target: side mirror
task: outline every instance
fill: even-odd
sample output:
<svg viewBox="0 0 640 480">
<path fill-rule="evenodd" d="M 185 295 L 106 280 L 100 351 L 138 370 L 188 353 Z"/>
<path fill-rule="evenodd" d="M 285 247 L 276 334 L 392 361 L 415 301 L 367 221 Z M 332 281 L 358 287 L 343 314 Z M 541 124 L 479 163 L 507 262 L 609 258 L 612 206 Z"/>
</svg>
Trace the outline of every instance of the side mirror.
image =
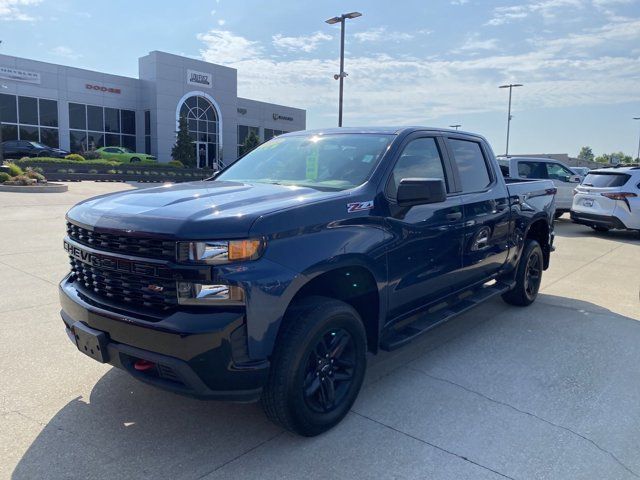
<svg viewBox="0 0 640 480">
<path fill-rule="evenodd" d="M 582 179 L 579 175 L 569 175 L 571 176 L 567 176 L 567 181 L 570 183 L 581 183 Z"/>
<path fill-rule="evenodd" d="M 396 201 L 401 206 L 410 206 L 443 202 L 446 200 L 446 188 L 443 180 L 434 178 L 405 178 L 401 180 L 397 190 Z"/>
</svg>

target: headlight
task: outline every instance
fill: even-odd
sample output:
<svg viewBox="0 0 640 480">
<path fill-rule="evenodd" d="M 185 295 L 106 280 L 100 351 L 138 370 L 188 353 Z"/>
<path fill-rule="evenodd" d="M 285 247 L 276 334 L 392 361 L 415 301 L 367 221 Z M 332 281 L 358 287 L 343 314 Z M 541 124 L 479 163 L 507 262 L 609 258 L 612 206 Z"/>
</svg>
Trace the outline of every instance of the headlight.
<svg viewBox="0 0 640 480">
<path fill-rule="evenodd" d="M 178 303 L 182 305 L 241 305 L 244 301 L 244 290 L 238 286 L 232 286 L 224 284 L 202 284 L 183 282 L 177 282 Z"/>
<path fill-rule="evenodd" d="M 219 241 L 201 242 L 180 242 L 178 248 L 178 260 L 184 262 L 215 265 L 218 264 L 224 264 L 233 262 L 254 260 L 260 257 L 264 249 L 264 241 L 257 239 L 250 239 L 246 240 Z"/>
</svg>

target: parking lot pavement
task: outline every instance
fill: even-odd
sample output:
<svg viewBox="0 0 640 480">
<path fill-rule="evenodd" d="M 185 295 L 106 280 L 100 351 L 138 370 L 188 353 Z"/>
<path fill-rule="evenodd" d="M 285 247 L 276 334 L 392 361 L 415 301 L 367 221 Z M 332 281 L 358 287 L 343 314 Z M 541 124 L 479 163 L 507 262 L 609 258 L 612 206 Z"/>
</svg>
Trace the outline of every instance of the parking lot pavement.
<svg viewBox="0 0 640 480">
<path fill-rule="evenodd" d="M 620 479 L 640 477 L 640 317 L 639 300 L 640 238 L 637 233 L 617 232 L 598 234 L 562 218 L 556 225 L 556 248 L 551 267 L 544 275 L 542 292 L 535 304 L 526 308 L 510 307 L 496 299 L 445 324 L 404 349 L 372 357 L 363 392 L 344 422 L 328 433 L 312 439 L 298 438 L 268 423 L 257 405 L 237 405 L 188 399 L 141 384 L 120 371 L 95 362 L 79 354 L 66 337 L 59 315 L 56 283 L 67 272 L 67 260 L 62 251 L 65 212 L 72 204 L 87 197 L 136 186 L 85 182 L 71 184 L 65 194 L 0 194 L 3 216 L 0 235 L 0 477 L 20 479 L 47 478 L 151 478 L 156 479 L 293 478 L 565 479 L 569 478 Z"/>
</svg>

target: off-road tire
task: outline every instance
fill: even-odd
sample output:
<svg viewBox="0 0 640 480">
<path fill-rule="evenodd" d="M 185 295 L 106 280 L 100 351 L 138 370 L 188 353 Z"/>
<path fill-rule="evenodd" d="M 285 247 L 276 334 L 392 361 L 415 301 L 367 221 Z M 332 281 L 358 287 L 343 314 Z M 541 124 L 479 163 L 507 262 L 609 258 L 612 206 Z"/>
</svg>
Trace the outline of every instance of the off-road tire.
<svg viewBox="0 0 640 480">
<path fill-rule="evenodd" d="M 313 296 L 305 299 L 292 306 L 285 316 L 271 360 L 271 366 L 267 382 L 261 398 L 262 407 L 270 420 L 290 431 L 305 436 L 315 436 L 328 430 L 340 422 L 348 412 L 356 398 L 361 387 L 366 367 L 366 334 L 361 318 L 354 308 L 344 302 L 325 297 Z M 335 408 L 327 412 L 319 413 L 306 395 L 304 389 L 305 381 L 316 375 L 324 375 L 323 371 L 314 373 L 312 369 L 316 362 L 318 345 L 328 337 L 337 332 L 346 332 L 349 339 L 349 350 L 343 347 L 342 353 L 348 353 L 353 358 L 350 381 L 336 379 L 334 394 L 341 388 L 340 402 L 336 396 Z M 330 375 L 336 375 L 339 371 L 330 371 Z M 325 384 L 319 389 L 324 391 Z"/>
<path fill-rule="evenodd" d="M 515 275 L 516 286 L 511 290 L 502 295 L 503 300 L 507 303 L 519 306 L 529 306 L 537 297 L 542 277 L 544 259 L 541 247 L 537 241 L 529 238 L 524 245 L 523 252 L 518 264 Z M 537 277 L 534 284 L 531 283 L 533 279 L 531 277 L 533 264 L 537 265 Z"/>
</svg>

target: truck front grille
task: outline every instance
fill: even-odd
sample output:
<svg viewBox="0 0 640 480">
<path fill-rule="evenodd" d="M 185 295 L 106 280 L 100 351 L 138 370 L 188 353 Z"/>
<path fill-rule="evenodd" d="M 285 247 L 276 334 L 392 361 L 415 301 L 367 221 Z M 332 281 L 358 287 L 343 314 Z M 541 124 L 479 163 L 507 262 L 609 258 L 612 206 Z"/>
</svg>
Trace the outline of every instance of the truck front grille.
<svg viewBox="0 0 640 480">
<path fill-rule="evenodd" d="M 91 294 L 125 306 L 144 307 L 156 311 L 165 311 L 177 306 L 177 294 L 175 281 L 104 269 L 84 263 L 75 258 L 70 257 L 71 270 L 79 287 L 87 291 Z"/>
<path fill-rule="evenodd" d="M 81 244 L 104 251 L 143 257 L 175 261 L 176 257 L 176 242 L 151 238 L 103 233 L 97 233 L 69 222 L 67 222 L 67 232 L 69 237 Z"/>
</svg>

